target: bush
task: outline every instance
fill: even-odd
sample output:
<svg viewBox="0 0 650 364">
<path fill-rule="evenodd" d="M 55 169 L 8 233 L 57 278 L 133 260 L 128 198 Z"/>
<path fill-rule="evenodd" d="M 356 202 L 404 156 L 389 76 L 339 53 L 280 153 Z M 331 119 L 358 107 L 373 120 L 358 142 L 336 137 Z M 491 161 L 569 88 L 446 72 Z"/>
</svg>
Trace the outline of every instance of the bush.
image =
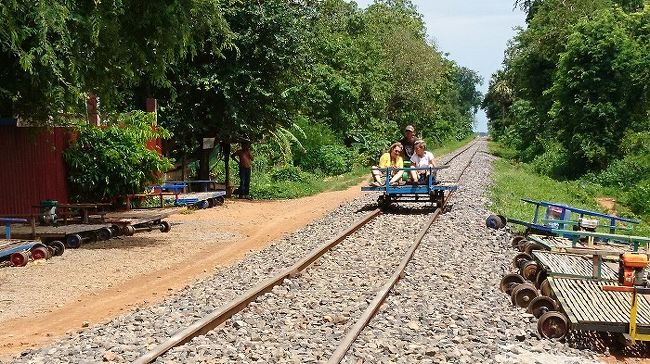
<svg viewBox="0 0 650 364">
<path fill-rule="evenodd" d="M 279 182 L 283 181 L 292 182 L 304 182 L 308 180 L 309 176 L 308 174 L 302 171 L 299 167 L 291 166 L 286 167 L 278 168 L 273 169 L 270 174 L 273 181 Z"/>
<path fill-rule="evenodd" d="M 594 181 L 603 185 L 625 189 L 632 187 L 642 180 L 650 178 L 650 155 L 629 155 L 613 162 L 603 171 L 592 176 Z"/>
<path fill-rule="evenodd" d="M 308 167 L 320 170 L 324 175 L 338 175 L 346 173 L 352 170 L 353 163 L 352 152 L 344 146 L 336 145 L 325 145 L 313 150 L 308 151 L 305 161 Z"/>
<path fill-rule="evenodd" d="M 633 187 L 626 195 L 626 204 L 633 212 L 641 215 L 646 214 L 650 214 L 650 178 L 642 181 Z"/>
<path fill-rule="evenodd" d="M 110 120 L 105 128 L 95 127 L 83 124 L 79 126 L 77 139 L 65 152 L 65 159 L 68 165 L 68 178 L 73 199 L 84 201 L 98 201 L 133 193 L 143 192 L 145 186 L 159 179 L 162 171 L 171 168 L 172 164 L 169 160 L 160 156 L 157 152 L 146 147 L 148 141 L 158 138 L 165 138 L 170 136 L 168 132 L 161 128 L 152 128 L 153 115 L 142 112 L 134 112 L 127 114 L 121 114 L 114 120 Z"/>
<path fill-rule="evenodd" d="M 294 164 L 303 167 L 309 167 L 309 152 L 317 149 L 324 145 L 330 145 L 343 144 L 326 124 L 309 122 L 307 119 L 302 118 L 296 121 L 296 125 L 300 129 L 301 133 L 296 133 L 297 138 L 300 142 L 302 148 L 295 145 L 293 149 L 293 154 Z"/>
<path fill-rule="evenodd" d="M 534 171 L 540 174 L 555 177 L 562 177 L 570 175 L 571 171 L 567 165 L 567 154 L 565 149 L 558 143 L 552 143 L 547 145 L 544 152 L 536 157 L 531 164 Z"/>
</svg>

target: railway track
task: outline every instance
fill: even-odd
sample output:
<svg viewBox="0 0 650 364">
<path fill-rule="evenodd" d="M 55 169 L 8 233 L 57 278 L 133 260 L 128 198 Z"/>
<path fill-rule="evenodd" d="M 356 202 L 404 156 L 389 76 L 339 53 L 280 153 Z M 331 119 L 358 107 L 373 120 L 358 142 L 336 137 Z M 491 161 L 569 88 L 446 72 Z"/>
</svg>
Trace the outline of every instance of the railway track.
<svg viewBox="0 0 650 364">
<path fill-rule="evenodd" d="M 260 357 L 251 350 L 251 360 L 308 362 L 314 360 L 338 363 L 344 358 L 349 348 L 375 314 L 399 279 L 403 276 L 405 268 L 425 235 L 451 197 L 452 193 L 446 196 L 445 205 L 432 211 L 416 211 L 400 208 L 393 214 L 383 214 L 377 208 L 356 221 L 347 229 L 312 251 L 293 265 L 254 287 L 160 343 L 138 358 L 134 363 L 148 363 L 153 361 L 172 362 L 179 360 L 200 361 L 208 350 L 214 355 L 218 348 L 227 346 L 234 335 L 253 345 L 263 340 L 265 346 L 276 348 L 289 347 L 286 342 L 305 340 L 321 341 L 316 347 L 333 348 L 312 350 L 306 342 L 304 351 L 287 355 L 282 351 L 270 351 L 269 357 Z M 465 163 L 463 167 L 445 170 L 443 180 L 458 181 L 471 162 L 478 149 L 475 141 L 455 154 L 442 159 L 443 163 Z M 353 309 L 338 307 L 340 302 L 357 302 Z M 243 357 L 221 357 L 230 360 L 247 360 Z M 331 297 L 323 297 L 323 292 L 331 292 Z"/>
<path fill-rule="evenodd" d="M 418 205 L 394 205 L 318 259 L 303 273 L 293 273 L 261 296 L 205 334 L 196 336 L 184 344 L 172 348 L 155 360 L 159 363 L 189 363 L 320 362 L 339 360 L 333 354 L 362 323 L 364 317 L 373 317 L 350 346 L 341 362 L 348 364 L 391 362 L 502 364 L 538 361 L 544 363 L 593 363 L 598 349 L 574 338 L 562 343 L 537 339 L 531 320 L 524 312 L 515 310 L 496 288 L 503 275 L 510 270 L 511 248 L 502 231 L 487 229 L 484 224 L 489 200 L 486 191 L 490 183 L 492 156 L 486 153 L 486 142 L 479 141 L 458 156 L 443 156 L 440 161 L 451 166 L 439 171 L 438 178 L 448 182 L 455 182 L 472 159 L 471 166 L 462 177 L 461 186 L 447 202 L 454 205 L 430 227 L 403 273 L 395 274 L 401 270 L 400 262 L 412 246 L 418 232 L 434 212 Z M 222 309 L 258 285 L 287 270 L 325 242 L 329 242 L 374 209 L 376 195 L 366 194 L 339 207 L 319 220 L 275 241 L 267 247 L 227 267 L 219 268 L 210 276 L 188 286 L 158 303 L 135 309 L 110 321 L 83 329 L 46 347 L 25 351 L 11 363 L 40 363 L 133 362 L 183 330 Z M 381 295 L 390 292 L 374 316 L 366 314 Z M 388 288 L 391 277 L 401 277 L 398 285 Z M 405 231 L 404 236 L 390 240 L 390 234 L 400 235 Z"/>
</svg>

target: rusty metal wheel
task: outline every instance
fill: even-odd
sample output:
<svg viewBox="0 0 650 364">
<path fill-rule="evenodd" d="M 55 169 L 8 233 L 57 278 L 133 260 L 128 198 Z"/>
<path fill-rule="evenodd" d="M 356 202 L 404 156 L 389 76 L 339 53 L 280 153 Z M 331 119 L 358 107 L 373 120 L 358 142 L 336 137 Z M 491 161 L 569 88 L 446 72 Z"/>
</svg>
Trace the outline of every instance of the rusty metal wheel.
<svg viewBox="0 0 650 364">
<path fill-rule="evenodd" d="M 532 257 L 528 254 L 524 253 L 519 253 L 513 258 L 512 262 L 514 267 L 518 269 L 521 269 L 526 262 L 531 261 L 532 261 Z"/>
<path fill-rule="evenodd" d="M 113 233 L 111 229 L 107 228 L 101 228 L 95 232 L 96 240 L 99 241 L 105 241 L 110 239 L 113 237 Z"/>
<path fill-rule="evenodd" d="M 65 238 L 66 247 L 75 249 L 80 247 L 82 242 L 82 238 L 80 235 L 76 234 L 70 234 L 72 235 L 67 235 Z"/>
<path fill-rule="evenodd" d="M 520 235 L 517 235 L 513 237 L 510 242 L 511 242 L 511 246 L 514 248 L 518 248 L 518 244 L 520 241 L 525 239 L 525 237 Z"/>
<path fill-rule="evenodd" d="M 540 335 L 545 338 L 552 339 L 561 339 L 565 337 L 568 332 L 569 326 L 567 317 L 563 314 L 557 311 L 553 311 L 544 313 L 539 319 L 537 327 Z"/>
<path fill-rule="evenodd" d="M 116 237 L 122 234 L 122 229 L 119 225 L 113 224 L 110 228 L 113 237 Z"/>
<path fill-rule="evenodd" d="M 160 231 L 164 233 L 166 233 L 170 231 L 171 227 L 171 225 L 166 221 L 161 221 L 160 224 Z"/>
<path fill-rule="evenodd" d="M 532 252 L 535 250 L 544 250 L 545 248 L 541 245 L 535 242 L 528 242 L 524 247 L 524 252 L 525 252 L 530 255 L 532 255 Z"/>
<path fill-rule="evenodd" d="M 26 265 L 29 260 L 30 255 L 28 251 L 23 251 L 19 252 L 16 252 L 10 255 L 10 261 L 12 265 L 13 266 L 18 267 L 22 267 Z"/>
<path fill-rule="evenodd" d="M 507 275 L 503 277 L 500 283 L 500 290 L 506 294 L 510 294 L 512 290 L 516 285 L 521 284 L 525 282 L 524 278 L 518 274 L 507 274 Z"/>
<path fill-rule="evenodd" d="M 539 289 L 541 289 L 541 286 L 544 281 L 547 277 L 547 273 L 545 269 L 541 268 L 540 268 L 535 279 L 535 286 Z"/>
<path fill-rule="evenodd" d="M 123 228 L 123 234 L 127 236 L 131 236 L 135 234 L 135 228 L 131 225 L 125 225 Z"/>
<path fill-rule="evenodd" d="M 535 281 L 539 268 L 536 262 L 534 261 L 529 261 L 525 263 L 524 263 L 522 267 L 521 266 L 520 274 L 527 280 L 533 282 Z"/>
<path fill-rule="evenodd" d="M 436 203 L 436 207 L 440 208 L 441 207 L 444 205 L 445 196 L 443 191 L 442 190 L 438 190 L 437 192 Z"/>
<path fill-rule="evenodd" d="M 505 224 L 501 217 L 497 215 L 490 215 L 486 220 L 486 226 L 489 228 L 496 229 L 500 229 L 506 226 L 505 225 Z"/>
<path fill-rule="evenodd" d="M 544 279 L 540 285 L 540 290 L 541 294 L 545 296 L 553 297 L 555 296 L 552 290 L 549 282 L 548 279 Z"/>
<path fill-rule="evenodd" d="M 524 283 L 517 286 L 513 289 L 511 295 L 512 304 L 523 308 L 527 308 L 529 304 L 533 299 L 539 295 L 536 289 L 532 284 L 528 283 Z"/>
<path fill-rule="evenodd" d="M 56 240 L 49 242 L 49 246 L 53 248 L 54 250 L 53 256 L 60 256 L 64 253 L 65 249 L 65 245 L 63 242 Z"/>
<path fill-rule="evenodd" d="M 50 251 L 50 250 L 45 247 L 40 247 L 40 246 L 31 249 L 31 255 L 33 260 L 50 259 L 52 255 Z"/>
<path fill-rule="evenodd" d="M 525 239 L 520 239 L 517 244 L 517 248 L 520 252 L 524 252 L 525 249 L 524 248 L 527 243 L 529 243 L 529 241 Z"/>
<path fill-rule="evenodd" d="M 556 302 L 551 298 L 547 296 L 538 296 L 533 299 L 529 304 L 527 308 L 527 312 L 533 315 L 537 318 L 541 317 L 545 312 L 557 311 L 558 309 Z"/>
</svg>

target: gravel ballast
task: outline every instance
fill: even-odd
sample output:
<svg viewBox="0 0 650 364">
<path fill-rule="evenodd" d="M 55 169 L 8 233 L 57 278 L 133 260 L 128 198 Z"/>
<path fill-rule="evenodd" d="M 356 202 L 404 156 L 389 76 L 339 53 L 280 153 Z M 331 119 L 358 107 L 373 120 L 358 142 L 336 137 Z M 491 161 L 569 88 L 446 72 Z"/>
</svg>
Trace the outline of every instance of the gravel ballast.
<svg viewBox="0 0 650 364">
<path fill-rule="evenodd" d="M 594 361 L 595 351 L 574 349 L 567 343 L 538 339 L 536 329 L 536 319 L 510 304 L 510 299 L 498 290 L 500 278 L 511 270 L 509 266 L 513 253 L 507 241 L 506 232 L 486 229 L 484 222 L 489 213 L 486 191 L 489 186 L 492 157 L 487 154 L 485 140 L 480 142 L 450 163 L 451 167 L 439 173 L 442 180 L 455 180 L 473 156 L 472 162 L 459 182 L 460 187 L 451 200 L 453 207 L 432 226 L 408 267 L 405 276 L 345 358 L 346 363 L 368 362 L 539 363 L 589 363 Z M 243 363 L 266 362 L 306 363 L 327 360 L 347 329 L 364 310 L 376 291 L 388 278 L 430 213 L 417 206 L 404 205 L 390 210 L 363 228 L 318 261 L 303 274 L 285 281 L 214 331 L 172 350 L 157 362 L 170 363 Z M 89 327 L 48 347 L 25 352 L 12 362 L 19 363 L 52 363 L 131 362 L 176 332 L 233 299 L 253 286 L 293 264 L 308 252 L 347 228 L 352 223 L 373 208 L 376 195 L 369 194 L 340 207 L 322 219 L 276 242 L 267 249 L 249 255 L 238 263 L 215 272 L 212 277 L 187 287 L 162 303 L 123 315 L 105 324 Z"/>
</svg>

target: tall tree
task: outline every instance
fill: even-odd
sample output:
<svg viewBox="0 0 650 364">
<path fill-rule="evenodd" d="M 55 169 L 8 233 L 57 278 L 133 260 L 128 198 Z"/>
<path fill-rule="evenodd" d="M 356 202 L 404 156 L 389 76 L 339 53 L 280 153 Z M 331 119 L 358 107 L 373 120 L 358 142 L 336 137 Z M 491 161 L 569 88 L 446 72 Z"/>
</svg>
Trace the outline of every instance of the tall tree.
<svg viewBox="0 0 650 364">
<path fill-rule="evenodd" d="M 93 93 L 100 95 L 105 110 L 119 108 L 136 83 L 149 83 L 153 85 L 167 85 L 166 70 L 177 61 L 196 52 L 201 40 L 208 36 L 220 39 L 217 49 L 228 43 L 229 31 L 221 12 L 222 0 L 157 0 L 144 2 L 132 0 L 87 2 L 62 0 L 44 1 L 22 1 L 10 0 L 0 3 L 0 60 L 3 66 L 0 72 L 0 115 L 7 116 L 17 115 L 41 124 L 72 113 L 84 113 L 86 94 Z"/>
<path fill-rule="evenodd" d="M 174 96 L 161 111 L 161 122 L 177 135 L 192 135 L 195 140 L 184 139 L 192 144 L 187 149 L 199 148 L 202 137 L 213 137 L 228 142 L 240 139 L 258 140 L 270 131 L 291 124 L 291 112 L 296 109 L 289 104 L 292 98 L 287 97 L 304 67 L 306 32 L 304 25 L 305 18 L 302 5 L 279 0 L 274 1 L 234 3 L 224 7 L 224 16 L 233 34 L 233 46 L 218 53 L 209 48 L 198 50 L 197 55 L 173 69 L 170 75 Z M 201 178 L 207 179 L 208 169 L 203 158 Z"/>
</svg>

